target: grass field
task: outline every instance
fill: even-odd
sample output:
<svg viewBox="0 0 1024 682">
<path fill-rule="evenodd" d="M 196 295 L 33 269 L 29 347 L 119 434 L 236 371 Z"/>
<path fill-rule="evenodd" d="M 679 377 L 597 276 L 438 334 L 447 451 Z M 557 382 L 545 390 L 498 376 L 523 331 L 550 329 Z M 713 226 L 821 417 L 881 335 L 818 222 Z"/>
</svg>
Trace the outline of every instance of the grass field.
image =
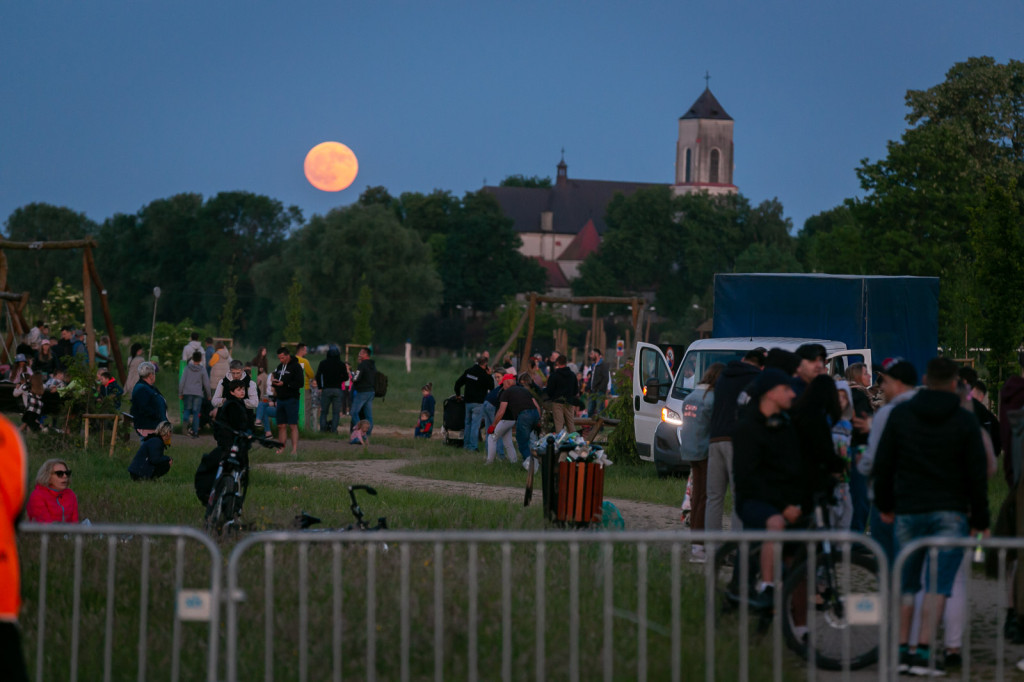
<svg viewBox="0 0 1024 682">
<path fill-rule="evenodd" d="M 515 678 L 531 677 L 535 666 L 534 631 L 537 609 L 546 614 L 546 672 L 551 680 L 567 677 L 568 615 L 574 588 L 580 605 L 581 677 L 599 676 L 605 617 L 599 606 L 605 583 L 599 547 L 582 546 L 575 585 L 570 585 L 568 547 L 549 546 L 542 581 L 545 587 L 543 603 L 536 603 L 536 547 L 515 547 L 505 575 L 499 537 L 477 547 L 479 583 L 477 632 L 468 627 L 468 546 L 457 544 L 443 547 L 440 592 L 436 584 L 437 550 L 431 543 L 396 547 L 374 558 L 378 638 L 376 662 L 379 679 L 396 679 L 400 671 L 393 647 L 401 636 L 399 615 L 404 603 L 410 610 L 412 679 L 434 676 L 435 599 L 441 595 L 443 679 L 467 677 L 468 642 L 476 636 L 480 679 L 495 679 L 502 663 L 502 590 L 510 581 L 515 608 L 511 620 Z M 79 663 L 80 679 L 92 679 L 103 666 L 108 581 L 114 580 L 112 679 L 137 678 L 142 565 L 150 571 L 144 678 L 166 677 L 171 662 L 175 542 L 154 539 L 146 561 L 140 540 L 88 539 L 79 544 L 54 536 L 48 544 L 43 679 L 68 678 L 75 565 L 81 570 Z M 135 445 L 119 445 L 112 458 L 95 440 L 87 453 L 78 446 L 62 447 L 46 436 L 28 438 L 31 473 L 48 457 L 58 455 L 68 460 L 83 517 L 93 522 L 174 524 L 202 528 L 203 508 L 193 490 L 193 473 L 209 444 L 178 437 L 168 454 L 175 459 L 170 473 L 157 482 L 133 483 L 125 472 Z M 263 678 L 267 632 L 272 633 L 274 679 L 295 679 L 299 624 L 297 575 L 300 547 L 280 548 L 270 559 L 255 550 L 244 556 L 240 679 Z M 392 528 L 414 530 L 544 530 L 540 502 L 531 506 L 378 486 L 379 496 L 360 499 L 369 520 L 386 515 Z M 400 473 L 434 479 L 467 481 L 483 485 L 521 486 L 526 473 L 518 467 L 482 467 L 479 457 L 431 440 L 374 435 L 372 448 L 339 447 L 327 437 L 302 437 L 299 462 L 363 458 L 409 460 Z M 253 530 L 286 529 L 300 509 L 319 515 L 329 527 L 351 522 L 347 493 L 338 481 L 254 469 L 244 516 Z M 376 424 L 413 430 L 420 401 L 420 385 L 433 380 L 439 407 L 463 365 L 446 361 L 418 362 L 407 375 L 400 359 L 382 358 L 377 365 L 391 377 L 388 398 L 373 405 Z M 366 550 L 352 546 L 341 553 L 344 673 L 349 680 L 365 678 L 367 590 Z M 637 667 L 637 571 L 641 570 L 637 546 L 614 548 L 615 679 L 635 679 Z M 330 548 L 308 549 L 310 660 L 309 680 L 330 677 L 334 588 Z M 667 629 L 674 603 L 665 580 L 671 558 L 667 546 L 646 550 L 649 678 L 666 679 L 672 645 Z M 652 467 L 615 466 L 607 470 L 605 496 L 678 506 L 685 482 L 655 477 Z M 681 597 L 684 677 L 703 677 L 703 578 L 688 569 L 685 562 Z M 38 634 L 40 537 L 28 535 L 20 541 L 25 601 L 22 618 L 30 669 L 34 666 Z M 202 677 L 201 655 L 206 646 L 204 625 L 183 624 L 181 680 Z M 718 678 L 736 678 L 736 626 L 733 621 L 716 634 Z M 201 588 L 211 566 L 198 546 L 186 543 L 183 585 Z M 753 670 L 771 665 L 769 643 L 756 638 L 750 653 Z M 398 591 L 401 554 L 408 551 L 413 571 L 407 600 Z M 262 449 L 251 455 L 256 462 L 294 462 L 292 456 Z M 267 614 L 266 568 L 274 569 L 273 614 Z M 159 384 L 165 395 L 174 396 L 173 378 L 164 373 Z M 238 539 L 220 539 L 222 561 Z"/>
</svg>

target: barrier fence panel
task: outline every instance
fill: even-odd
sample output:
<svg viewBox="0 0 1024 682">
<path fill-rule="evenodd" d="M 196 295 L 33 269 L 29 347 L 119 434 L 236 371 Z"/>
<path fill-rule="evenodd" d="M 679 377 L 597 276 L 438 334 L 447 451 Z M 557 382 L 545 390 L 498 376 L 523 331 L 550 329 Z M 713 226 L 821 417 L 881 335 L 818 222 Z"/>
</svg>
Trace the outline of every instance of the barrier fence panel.
<svg viewBox="0 0 1024 682">
<path fill-rule="evenodd" d="M 22 569 L 22 625 L 30 674 L 34 680 L 93 680 L 218 679 L 218 650 L 222 557 L 216 544 L 206 535 L 191 527 L 146 525 L 99 525 L 22 523 L 19 528 L 19 553 Z"/>
<path fill-rule="evenodd" d="M 920 571 L 921 583 L 924 588 L 917 598 L 918 612 L 925 593 L 933 598 L 936 593 L 940 551 L 955 549 L 961 550 L 960 569 L 944 611 L 932 626 L 915 624 L 908 638 L 908 644 L 918 643 L 918 634 L 923 629 L 933 655 L 927 668 L 932 669 L 942 658 L 942 650 L 951 647 L 959 647 L 962 660 L 960 668 L 945 671 L 948 677 L 965 680 L 986 679 L 1000 680 L 1019 677 L 1017 663 L 1024 663 L 1024 650 L 1008 641 L 1004 632 L 1005 618 L 1013 605 L 1011 584 L 1016 562 L 1015 554 L 1024 548 L 1024 538 L 1008 537 L 978 539 L 967 537 L 957 538 L 929 537 L 918 539 L 901 549 L 893 564 L 891 590 L 892 635 L 889 641 L 889 657 L 894 663 L 888 671 L 890 680 L 898 679 L 898 649 L 901 637 L 899 616 L 901 605 L 907 603 L 901 593 L 904 568 L 915 554 L 923 553 L 924 564 Z"/>
<path fill-rule="evenodd" d="M 880 546 L 865 536 L 847 533 L 795 532 L 722 532 L 699 535 L 674 532 L 422 532 L 274 532 L 249 535 L 236 545 L 228 560 L 226 666 L 228 680 L 387 680 L 432 679 L 683 680 L 816 679 L 819 667 L 843 670 L 845 678 L 858 668 L 856 679 L 885 679 L 890 651 L 885 645 L 890 579 Z M 773 569 L 782 577 L 769 610 L 748 606 L 762 546 L 774 547 Z M 690 543 L 703 537 L 709 558 L 706 564 L 689 564 Z M 806 665 L 807 647 L 819 653 Z"/>
</svg>

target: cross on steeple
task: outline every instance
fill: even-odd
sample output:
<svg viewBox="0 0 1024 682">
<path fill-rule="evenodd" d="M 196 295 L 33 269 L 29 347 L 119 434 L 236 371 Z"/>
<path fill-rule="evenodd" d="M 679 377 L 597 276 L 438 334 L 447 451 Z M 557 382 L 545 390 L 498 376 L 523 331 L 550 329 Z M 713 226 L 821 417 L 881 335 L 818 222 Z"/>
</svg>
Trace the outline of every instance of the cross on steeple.
<svg viewBox="0 0 1024 682">
<path fill-rule="evenodd" d="M 706 71 L 705 77 L 706 85 L 706 89 L 709 89 L 709 84 L 710 76 L 708 71 Z"/>
</svg>

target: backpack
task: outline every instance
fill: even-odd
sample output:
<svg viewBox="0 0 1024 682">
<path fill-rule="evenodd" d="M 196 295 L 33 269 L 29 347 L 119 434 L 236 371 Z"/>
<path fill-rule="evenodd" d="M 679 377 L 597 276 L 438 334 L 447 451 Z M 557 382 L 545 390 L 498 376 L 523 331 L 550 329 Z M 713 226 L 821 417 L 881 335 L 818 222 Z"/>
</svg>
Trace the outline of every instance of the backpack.
<svg viewBox="0 0 1024 682">
<path fill-rule="evenodd" d="M 383 398 L 386 396 L 388 388 L 388 376 L 379 371 L 375 371 L 374 390 L 375 398 Z"/>
</svg>

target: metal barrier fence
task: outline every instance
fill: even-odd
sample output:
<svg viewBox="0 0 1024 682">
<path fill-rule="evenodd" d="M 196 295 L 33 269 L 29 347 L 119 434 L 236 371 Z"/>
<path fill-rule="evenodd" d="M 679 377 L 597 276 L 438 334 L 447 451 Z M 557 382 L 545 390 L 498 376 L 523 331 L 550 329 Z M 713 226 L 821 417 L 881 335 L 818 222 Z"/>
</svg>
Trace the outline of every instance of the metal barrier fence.
<svg viewBox="0 0 1024 682">
<path fill-rule="evenodd" d="M 807 646 L 817 652 L 830 647 L 831 664 L 844 670 L 881 660 L 867 675 L 884 680 L 890 651 L 884 646 L 890 581 L 881 547 L 861 534 L 811 532 L 724 532 L 703 534 L 709 561 L 702 566 L 683 564 L 697 535 L 674 532 L 388 532 L 384 533 L 276 532 L 249 535 L 235 546 L 228 563 L 228 594 L 226 651 L 227 679 L 464 679 L 695 679 L 783 679 L 792 676 L 798 657 L 784 658 L 783 631 L 791 649 L 799 649 L 799 621 L 807 619 Z M 785 588 L 774 594 L 774 616 L 761 616 L 748 606 L 750 563 L 760 542 L 773 545 L 776 575 L 783 575 L 783 563 L 792 563 Z M 840 595 L 840 608 L 858 610 L 856 621 L 819 603 L 826 578 Z M 834 567 L 821 552 L 830 542 L 839 560 Z M 731 568 L 725 564 L 729 542 L 739 549 Z M 783 556 L 782 541 L 804 558 Z M 739 569 L 732 596 L 726 586 Z M 806 677 L 815 680 L 815 665 L 807 665 Z"/>
<path fill-rule="evenodd" d="M 963 619 L 962 647 L 962 664 L 958 676 L 964 680 L 977 679 L 981 673 L 988 679 L 1005 680 L 1008 666 L 1015 672 L 1016 666 L 1006 664 L 1008 653 L 1002 618 L 1012 604 L 1009 598 L 1008 577 L 1013 560 L 1008 558 L 1008 552 L 1024 550 L 1024 538 L 987 538 L 980 541 L 973 538 L 929 537 L 916 540 L 901 549 L 893 563 L 891 592 L 892 634 L 889 640 L 889 659 L 894 662 L 888 672 L 890 680 L 898 678 L 897 660 L 900 635 L 901 577 L 905 566 L 915 552 L 923 552 L 927 562 L 922 570 L 923 584 L 929 594 L 936 594 L 939 552 L 944 549 L 959 548 L 965 550 L 960 569 L 964 571 L 962 600 L 968 607 Z M 984 553 L 996 551 L 996 602 L 991 604 L 991 590 L 986 591 L 988 599 L 975 599 L 981 611 L 996 620 L 995 649 L 992 656 L 985 656 L 986 670 L 980 671 L 975 669 L 972 636 L 972 615 L 969 607 L 973 595 L 980 590 L 977 579 L 972 576 L 971 550 L 980 550 Z M 938 651 L 936 627 L 930 627 L 928 632 L 932 650 Z M 995 615 L 990 609 L 995 606 Z"/>
<path fill-rule="evenodd" d="M 182 677 L 182 650 L 188 646 L 188 663 L 206 661 L 198 670 L 184 671 L 189 679 L 217 680 L 222 560 L 220 551 L 210 537 L 194 528 L 177 526 L 98 524 L 94 525 L 21 523 L 18 553 L 23 567 L 38 565 L 38 571 L 22 570 L 23 615 L 21 621 L 27 645 L 34 650 L 34 679 L 40 682 L 55 679 L 152 679 L 168 677 L 175 682 Z M 182 627 L 184 620 L 209 621 L 206 635 Z M 134 658 L 124 654 L 128 649 L 120 645 L 115 659 L 115 644 L 134 640 Z M 33 656 L 28 655 L 29 670 L 33 671 Z"/>
</svg>

